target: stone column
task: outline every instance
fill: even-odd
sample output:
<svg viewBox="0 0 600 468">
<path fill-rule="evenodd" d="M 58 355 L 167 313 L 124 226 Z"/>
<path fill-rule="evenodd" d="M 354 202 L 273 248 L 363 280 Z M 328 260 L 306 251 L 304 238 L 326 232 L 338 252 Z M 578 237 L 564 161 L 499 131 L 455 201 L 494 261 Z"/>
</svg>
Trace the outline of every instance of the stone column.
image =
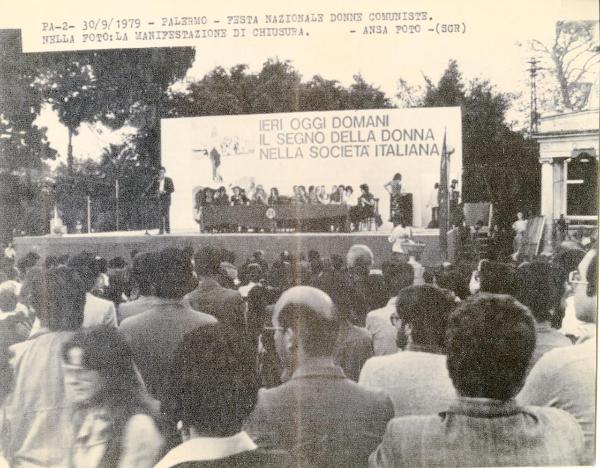
<svg viewBox="0 0 600 468">
<path fill-rule="evenodd" d="M 545 217 L 545 224 L 543 238 L 543 243 L 541 251 L 542 255 L 552 255 L 553 251 L 552 237 L 553 219 L 554 192 L 553 175 L 553 160 L 549 158 L 540 158 L 541 168 L 541 215 Z"/>
</svg>

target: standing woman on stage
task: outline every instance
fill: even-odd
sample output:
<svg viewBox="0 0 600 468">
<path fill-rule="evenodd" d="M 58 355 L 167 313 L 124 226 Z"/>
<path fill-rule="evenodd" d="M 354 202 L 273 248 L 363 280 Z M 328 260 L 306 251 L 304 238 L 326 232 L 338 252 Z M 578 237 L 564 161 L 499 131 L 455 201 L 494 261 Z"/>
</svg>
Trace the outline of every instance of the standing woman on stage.
<svg viewBox="0 0 600 468">
<path fill-rule="evenodd" d="M 393 179 L 385 184 L 384 187 L 390 195 L 390 220 L 393 224 L 395 226 L 399 224 L 402 217 L 401 208 L 402 184 L 401 185 L 402 176 L 400 173 L 396 173 L 393 177 Z"/>
</svg>

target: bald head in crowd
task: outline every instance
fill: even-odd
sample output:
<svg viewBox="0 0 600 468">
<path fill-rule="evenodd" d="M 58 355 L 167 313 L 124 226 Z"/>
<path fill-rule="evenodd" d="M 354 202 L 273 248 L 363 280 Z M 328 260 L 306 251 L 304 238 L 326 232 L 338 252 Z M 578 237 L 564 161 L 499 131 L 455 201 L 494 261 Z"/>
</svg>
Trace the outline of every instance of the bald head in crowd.
<svg viewBox="0 0 600 468">
<path fill-rule="evenodd" d="M 334 305 L 330 297 L 321 290 L 307 286 L 298 286 L 285 291 L 276 303 L 274 308 L 273 321 L 277 351 L 282 361 L 287 365 L 294 364 L 306 357 L 331 357 L 337 336 L 338 320 Z"/>
</svg>

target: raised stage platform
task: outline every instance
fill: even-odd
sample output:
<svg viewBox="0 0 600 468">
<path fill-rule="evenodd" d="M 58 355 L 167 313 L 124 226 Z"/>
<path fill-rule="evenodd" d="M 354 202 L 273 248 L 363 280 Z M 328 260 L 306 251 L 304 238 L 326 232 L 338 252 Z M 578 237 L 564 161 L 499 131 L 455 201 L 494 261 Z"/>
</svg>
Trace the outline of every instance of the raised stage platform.
<svg viewBox="0 0 600 468">
<path fill-rule="evenodd" d="M 391 245 L 388 241 L 389 231 L 375 231 L 348 233 L 241 233 L 206 234 L 194 232 L 177 232 L 159 236 L 156 230 L 152 230 L 148 236 L 142 231 L 133 231 L 86 234 L 52 235 L 33 237 L 16 237 L 14 241 L 17 258 L 32 250 L 37 252 L 41 257 L 86 251 L 92 252 L 107 259 L 120 256 L 128 260 L 132 250 L 144 251 L 157 250 L 167 247 L 182 247 L 191 246 L 195 249 L 205 245 L 211 245 L 228 249 L 236 253 L 236 263 L 240 264 L 256 250 L 264 250 L 267 262 L 272 262 L 279 253 L 286 250 L 293 254 L 306 253 L 310 250 L 316 250 L 324 257 L 336 254 L 344 256 L 352 244 L 367 244 L 373 252 L 377 266 L 391 257 Z M 423 229 L 413 228 L 413 240 L 427 244 L 420 262 L 425 266 L 439 265 L 441 261 L 437 229 Z"/>
</svg>

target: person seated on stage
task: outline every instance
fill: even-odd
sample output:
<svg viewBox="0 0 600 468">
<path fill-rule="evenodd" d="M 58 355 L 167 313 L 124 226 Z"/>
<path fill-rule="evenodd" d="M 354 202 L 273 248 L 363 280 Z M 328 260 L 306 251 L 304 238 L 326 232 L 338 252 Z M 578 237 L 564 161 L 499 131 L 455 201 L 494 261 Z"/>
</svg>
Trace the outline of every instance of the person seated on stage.
<svg viewBox="0 0 600 468">
<path fill-rule="evenodd" d="M 349 216 L 355 231 L 358 231 L 360 222 L 374 216 L 375 212 L 374 211 L 376 202 L 374 196 L 369 192 L 369 188 L 367 184 L 360 185 L 361 193 L 358 199 L 356 206 L 350 208 Z"/>
<path fill-rule="evenodd" d="M 204 206 L 214 205 L 215 203 L 215 190 L 207 186 L 204 190 Z"/>
<path fill-rule="evenodd" d="M 270 190 L 270 194 L 268 198 L 268 206 L 272 206 L 280 204 L 280 200 L 279 191 L 277 187 L 272 187 Z"/>
<path fill-rule="evenodd" d="M 246 198 L 244 193 L 244 197 L 242 197 L 242 190 L 239 186 L 235 186 L 231 189 L 233 190 L 233 194 L 231 197 L 230 202 L 231 206 L 238 206 L 245 205 L 244 198 Z"/>
<path fill-rule="evenodd" d="M 345 189 L 345 185 L 341 184 L 338 186 L 338 190 L 339 198 L 341 204 L 345 204 L 346 202 L 346 196 Z"/>
<path fill-rule="evenodd" d="M 344 200 L 347 206 L 356 206 L 358 202 L 358 200 L 354 193 L 352 186 L 348 185 L 345 187 L 344 196 Z"/>
<path fill-rule="evenodd" d="M 305 187 L 303 185 L 299 185 L 301 186 L 298 186 L 294 196 L 294 203 L 299 204 L 306 204 L 308 200 L 308 198 Z"/>
<path fill-rule="evenodd" d="M 331 191 L 329 195 L 329 203 L 332 204 L 340 204 L 342 200 L 337 185 L 333 185 Z"/>
<path fill-rule="evenodd" d="M 250 200 L 247 195 L 246 190 L 243 188 L 241 188 L 240 191 L 240 195 L 241 203 L 246 206 L 250 204 Z"/>
<path fill-rule="evenodd" d="M 329 196 L 326 191 L 326 189 L 324 185 L 320 185 L 322 186 L 317 187 L 317 196 L 320 204 L 329 204 Z"/>
<path fill-rule="evenodd" d="M 252 198 L 252 202 L 255 204 L 262 205 L 267 205 L 268 201 L 267 199 L 267 195 L 262 185 L 257 185 Z"/>
<path fill-rule="evenodd" d="M 214 204 L 217 205 L 229 205 L 229 197 L 227 194 L 225 186 L 221 186 L 215 195 L 214 200 Z"/>
<path fill-rule="evenodd" d="M 307 199 L 307 203 L 312 204 L 318 204 L 319 202 L 317 193 L 314 185 L 310 185 L 308 189 Z"/>
</svg>

